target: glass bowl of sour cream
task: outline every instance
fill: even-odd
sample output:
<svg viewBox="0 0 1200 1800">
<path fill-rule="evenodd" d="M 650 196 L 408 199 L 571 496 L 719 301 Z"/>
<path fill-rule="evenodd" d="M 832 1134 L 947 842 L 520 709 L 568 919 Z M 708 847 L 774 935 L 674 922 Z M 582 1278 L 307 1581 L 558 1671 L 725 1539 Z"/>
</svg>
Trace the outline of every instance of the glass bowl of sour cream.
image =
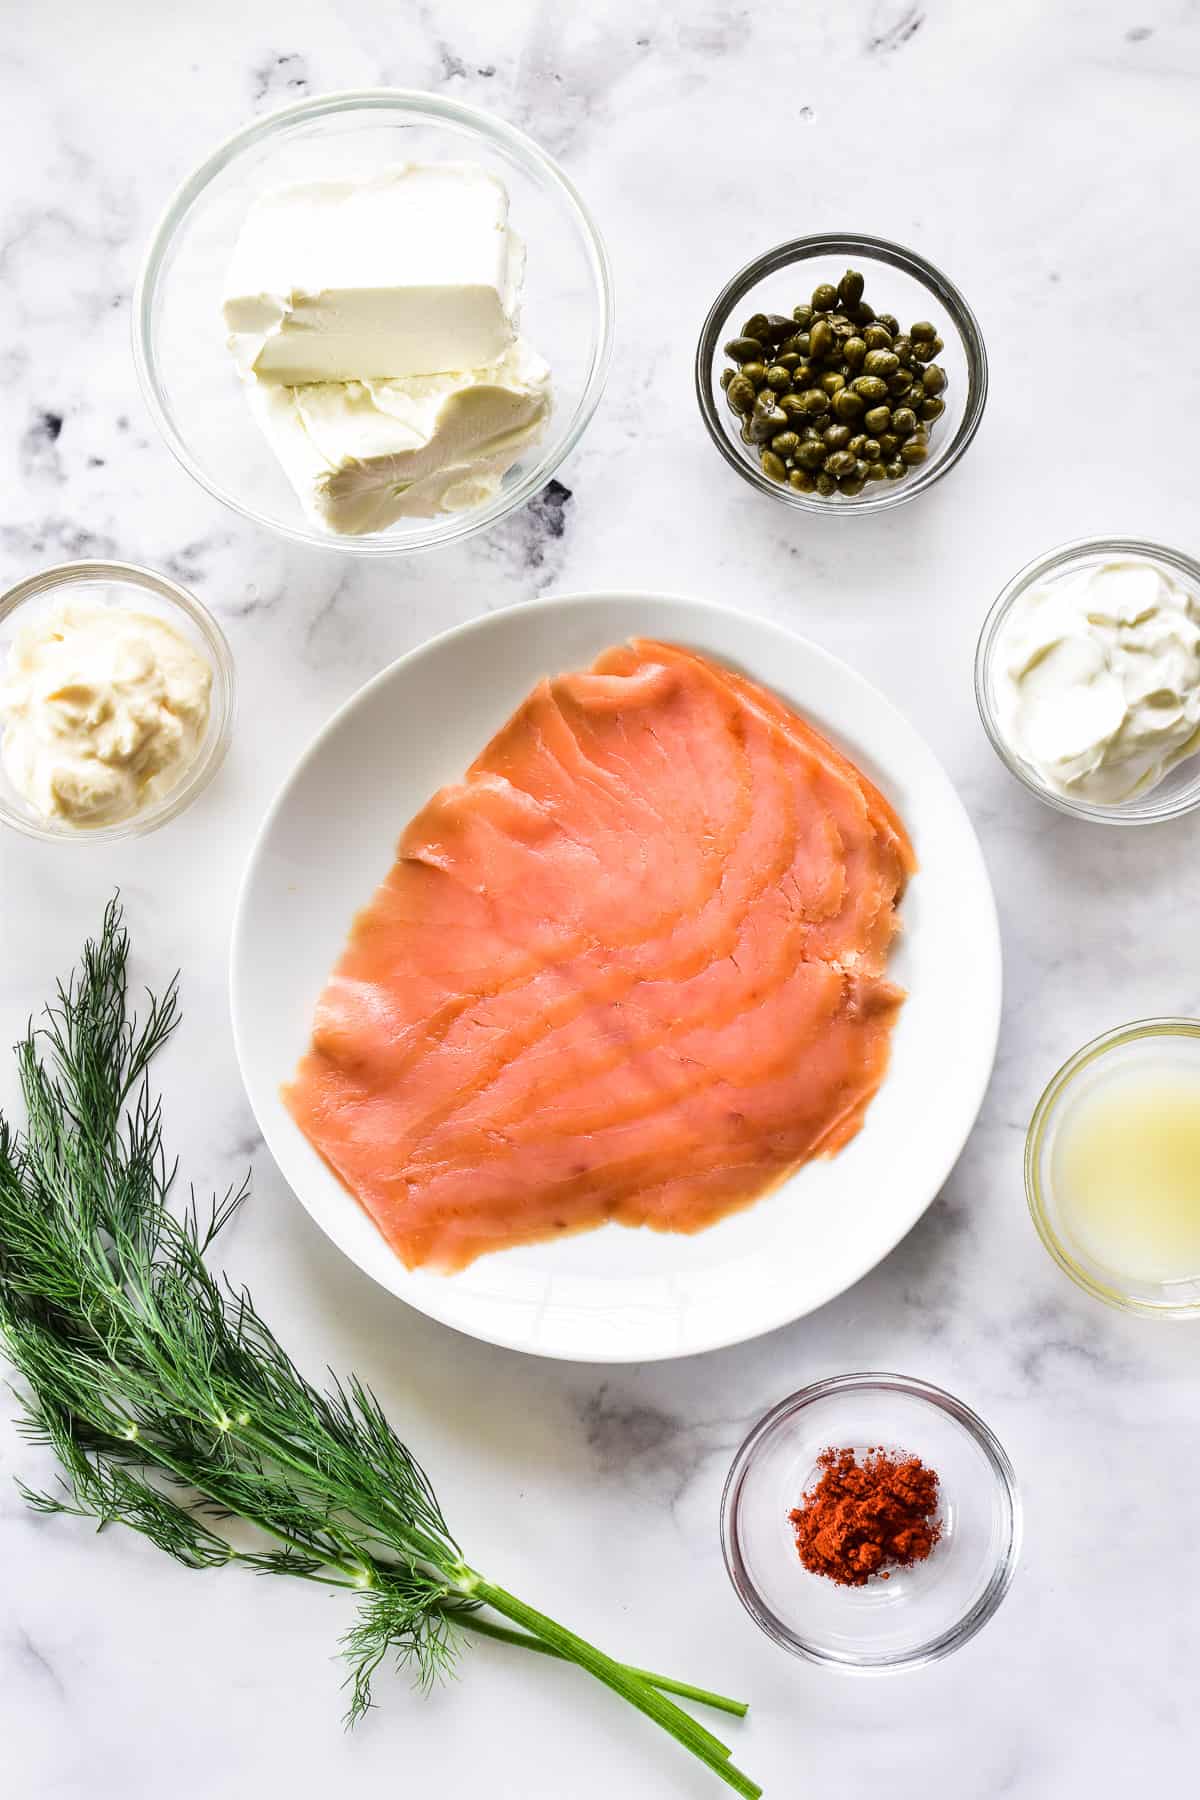
<svg viewBox="0 0 1200 1800">
<path fill-rule="evenodd" d="M 980 636 L 974 668 L 978 708 L 990 741 L 1007 768 L 1045 804 L 1077 818 L 1119 825 L 1142 825 L 1178 817 L 1200 806 L 1200 563 L 1180 552 L 1143 539 L 1107 538 L 1071 542 L 1036 558 L 1011 579 L 990 610 Z"/>
<path fill-rule="evenodd" d="M 21 582 L 0 597 L 0 822 L 29 837 L 54 843 L 107 842 L 151 832 L 177 816 L 207 788 L 224 759 L 232 732 L 235 707 L 234 666 L 226 637 L 212 614 L 182 586 L 152 570 L 118 562 L 82 561 L 53 566 Z"/>
<path fill-rule="evenodd" d="M 133 299 L 133 353 L 144 396 L 167 446 L 195 481 L 236 512 L 294 541 L 366 557 L 386 557 L 453 543 L 493 525 L 538 495 L 586 429 L 603 391 L 611 353 L 613 306 L 609 262 L 596 224 L 568 177 L 530 138 L 492 114 L 441 96 L 395 88 L 320 95 L 255 121 L 218 147 L 174 195 L 153 236 Z M 248 355 L 242 331 L 263 330 L 281 350 L 311 341 L 322 353 L 310 367 Z M 500 358 L 478 316 L 489 295 L 503 307 L 515 342 Z M 426 516 L 408 516 L 418 502 L 436 508 Z"/>
</svg>

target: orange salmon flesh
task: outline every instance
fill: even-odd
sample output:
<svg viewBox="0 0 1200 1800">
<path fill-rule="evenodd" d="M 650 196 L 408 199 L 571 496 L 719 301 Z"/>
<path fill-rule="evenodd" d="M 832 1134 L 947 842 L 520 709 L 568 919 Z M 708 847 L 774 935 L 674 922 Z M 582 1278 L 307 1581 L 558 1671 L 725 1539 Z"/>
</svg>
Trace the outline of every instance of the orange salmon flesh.
<svg viewBox="0 0 1200 1800">
<path fill-rule="evenodd" d="M 885 975 L 899 901 L 916 859 L 895 811 L 855 765 L 773 694 L 695 651 L 637 639 L 604 652 L 588 670 L 541 681 L 457 784 L 439 790 L 405 829 L 394 866 L 362 914 L 316 1008 L 311 1043 L 284 1098 L 298 1125 L 407 1266 L 459 1270 L 483 1254 L 614 1223 L 694 1233 L 760 1197 L 811 1158 L 835 1153 L 855 1135 L 887 1069 L 892 1028 L 904 995 Z"/>
</svg>

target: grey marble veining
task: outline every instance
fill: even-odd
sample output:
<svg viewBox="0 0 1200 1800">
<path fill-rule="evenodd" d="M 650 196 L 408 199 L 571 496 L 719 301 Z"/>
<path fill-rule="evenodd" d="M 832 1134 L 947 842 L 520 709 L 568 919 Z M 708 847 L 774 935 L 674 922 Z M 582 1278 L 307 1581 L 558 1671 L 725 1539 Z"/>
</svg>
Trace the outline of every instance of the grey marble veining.
<svg viewBox="0 0 1200 1800">
<path fill-rule="evenodd" d="M 238 658 L 243 716 L 224 775 L 186 819 L 140 844 L 53 852 L 10 838 L 0 845 L 0 1012 L 10 1041 L 121 885 L 147 980 L 183 966 L 186 1027 L 162 1068 L 171 1140 L 197 1185 L 223 1187 L 254 1163 L 256 1198 L 230 1234 L 228 1256 L 307 1367 L 362 1370 L 426 1461 L 461 1539 L 482 1567 L 631 1658 L 750 1695 L 743 1760 L 777 1797 L 886 1791 L 897 1800 L 1062 1800 L 1186 1786 L 1200 1749 L 1190 1676 L 1200 1660 L 1200 1545 L 1189 1523 L 1200 1481 L 1195 1338 L 1100 1311 L 1052 1268 L 1027 1222 L 1020 1179 L 1024 1125 L 1045 1078 L 1084 1039 L 1128 1017 L 1200 1010 L 1195 824 L 1111 834 L 1054 817 L 1021 792 L 995 760 L 975 719 L 970 664 L 983 611 L 1020 562 L 1070 536 L 1124 530 L 1196 549 L 1195 433 L 1200 377 L 1187 336 L 1200 270 L 1191 199 L 1200 109 L 1200 8 L 1186 0 L 1014 0 L 1002 7 L 942 0 L 566 7 L 553 0 L 433 0 L 398 8 L 351 0 L 209 0 L 202 8 L 53 0 L 6 16 L 0 50 L 0 582 L 66 556 L 119 555 L 168 569 L 220 613 Z M 439 628 L 540 593 L 607 586 L 698 592 L 791 624 L 857 665 L 918 722 L 953 775 L 979 829 L 996 885 L 1006 947 L 1006 1002 L 1000 1061 L 978 1126 L 943 1195 L 882 1266 L 822 1312 L 758 1343 L 681 1363 L 608 1371 L 540 1363 L 479 1346 L 397 1306 L 327 1248 L 262 1151 L 234 1064 L 225 993 L 228 930 L 239 873 L 266 803 L 311 733 L 368 675 Z M 194 486 L 158 441 L 138 395 L 129 350 L 129 303 L 142 249 L 170 190 L 244 120 L 306 94 L 378 82 L 431 88 L 498 109 L 561 157 L 606 231 L 618 286 L 617 356 L 601 412 L 546 494 L 484 539 L 386 568 L 303 551 L 257 533 Z M 378 1713 L 347 1739 L 331 1651 L 347 1617 L 340 1599 L 232 1575 L 187 1576 L 136 1540 L 27 1513 L 8 1477 L 39 1478 L 41 1458 L 3 1425 L 0 1450 L 0 1786 L 45 1800 L 123 1800 L 171 1788 L 175 1800 L 405 1791 L 541 1800 L 713 1795 L 711 1778 L 566 1670 L 522 1667 L 494 1646 L 471 1651 L 458 1684 L 423 1701 L 383 1679 Z M 894 1683 L 846 1682 L 790 1662 L 761 1639 L 728 1590 L 716 1545 L 716 1507 L 728 1458 L 758 1412 L 805 1379 L 874 1364 L 947 1384 L 987 1416 L 1014 1455 L 1027 1507 L 1027 1547 L 1014 1591 L 986 1632 L 949 1663 Z M 912 243 L 953 274 L 978 312 L 992 361 L 993 392 L 979 438 L 956 475 L 916 504 L 875 520 L 798 520 L 734 482 L 705 439 L 690 392 L 693 339 L 715 289 L 759 248 L 798 231 L 855 227 Z"/>
</svg>

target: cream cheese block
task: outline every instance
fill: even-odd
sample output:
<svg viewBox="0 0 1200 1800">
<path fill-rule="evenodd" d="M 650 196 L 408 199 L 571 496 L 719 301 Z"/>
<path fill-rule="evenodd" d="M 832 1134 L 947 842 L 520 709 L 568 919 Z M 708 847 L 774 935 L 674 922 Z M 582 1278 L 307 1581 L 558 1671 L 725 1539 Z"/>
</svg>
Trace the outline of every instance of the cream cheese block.
<svg viewBox="0 0 1200 1800">
<path fill-rule="evenodd" d="M 253 412 L 310 519 L 326 532 L 353 536 L 383 530 L 403 517 L 426 517 L 478 506 L 494 496 L 507 469 L 542 435 L 551 411 L 550 371 L 544 361 L 519 338 L 495 363 L 465 371 L 389 379 L 284 386 L 250 379 L 246 387 Z"/>
<path fill-rule="evenodd" d="M 508 196 L 503 184 L 478 165 L 463 163 L 410 164 L 389 168 L 363 180 L 326 180 L 292 184 L 264 194 L 247 213 L 224 284 L 223 314 L 238 371 L 283 386 L 472 370 L 503 357 L 515 339 L 517 307 L 523 275 L 524 248 L 508 226 Z"/>
</svg>

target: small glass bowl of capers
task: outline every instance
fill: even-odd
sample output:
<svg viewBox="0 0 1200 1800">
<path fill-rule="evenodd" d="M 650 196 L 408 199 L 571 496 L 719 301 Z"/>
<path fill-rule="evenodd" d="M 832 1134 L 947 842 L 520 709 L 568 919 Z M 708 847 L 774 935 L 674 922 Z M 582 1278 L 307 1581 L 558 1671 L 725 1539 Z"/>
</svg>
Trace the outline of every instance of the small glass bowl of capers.
<svg viewBox="0 0 1200 1800">
<path fill-rule="evenodd" d="M 696 388 L 702 415 L 719 452 L 751 485 L 795 507 L 811 511 L 877 511 L 902 503 L 929 487 L 959 461 L 978 428 L 987 392 L 987 360 L 981 333 L 969 306 L 945 276 L 909 249 L 866 236 L 831 234 L 792 240 L 753 260 L 727 283 L 707 316 L 696 354 Z"/>
</svg>

